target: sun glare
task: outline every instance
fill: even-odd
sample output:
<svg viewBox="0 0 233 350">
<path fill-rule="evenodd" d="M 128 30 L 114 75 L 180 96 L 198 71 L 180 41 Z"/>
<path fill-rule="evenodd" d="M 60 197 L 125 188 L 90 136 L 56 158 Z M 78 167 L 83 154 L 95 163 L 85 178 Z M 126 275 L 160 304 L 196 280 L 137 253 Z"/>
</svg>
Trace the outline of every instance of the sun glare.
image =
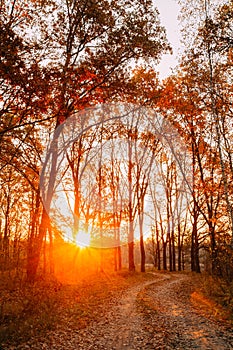
<svg viewBox="0 0 233 350">
<path fill-rule="evenodd" d="M 80 247 L 81 248 L 89 247 L 90 245 L 91 238 L 90 233 L 83 231 L 80 230 L 77 234 L 76 239 L 76 245 Z"/>
</svg>

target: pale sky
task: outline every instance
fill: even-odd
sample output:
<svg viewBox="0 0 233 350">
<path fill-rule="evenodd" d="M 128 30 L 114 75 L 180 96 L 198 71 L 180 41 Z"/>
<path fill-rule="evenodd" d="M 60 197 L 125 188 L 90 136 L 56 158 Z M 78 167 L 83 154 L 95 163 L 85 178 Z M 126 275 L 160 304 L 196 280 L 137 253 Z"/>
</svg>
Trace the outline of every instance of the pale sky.
<svg viewBox="0 0 233 350">
<path fill-rule="evenodd" d="M 177 64 L 177 57 L 179 49 L 181 50 L 182 48 L 180 41 L 180 35 L 178 23 L 179 7 L 176 0 L 153 0 L 155 5 L 158 9 L 160 13 L 160 17 L 161 23 L 166 29 L 167 33 L 167 37 L 173 50 L 173 55 L 163 55 L 162 61 L 156 68 L 159 70 L 161 79 L 166 78 L 171 72 L 171 68 L 174 68 Z"/>
</svg>

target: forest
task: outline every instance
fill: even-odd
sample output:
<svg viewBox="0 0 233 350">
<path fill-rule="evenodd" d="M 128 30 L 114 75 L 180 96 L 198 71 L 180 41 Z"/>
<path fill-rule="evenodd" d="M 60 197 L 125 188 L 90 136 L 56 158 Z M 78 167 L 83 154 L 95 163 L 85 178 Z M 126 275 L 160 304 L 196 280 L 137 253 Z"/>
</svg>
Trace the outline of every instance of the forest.
<svg viewBox="0 0 233 350">
<path fill-rule="evenodd" d="M 148 339 L 148 319 L 153 330 L 152 345 L 140 345 L 142 349 L 153 349 L 162 342 L 154 337 L 165 332 L 154 305 L 159 308 L 158 298 L 169 305 L 171 310 L 184 310 L 184 322 L 189 318 L 213 331 L 217 327 L 196 317 L 182 293 L 187 290 L 193 303 L 214 309 L 219 316 L 224 314 L 194 288 L 192 283 L 203 283 L 211 296 L 215 293 L 222 298 L 222 305 L 233 311 L 233 123 L 232 116 L 233 4 L 231 0 L 177 0 L 180 7 L 179 19 L 182 37 L 182 48 L 177 66 L 168 77 L 162 79 L 157 66 L 164 55 L 172 55 L 173 49 L 167 38 L 155 0 L 0 0 L 0 286 L 0 349 L 2 340 L 8 350 L 12 344 L 19 344 L 59 323 L 79 330 L 102 315 L 102 308 L 114 305 L 113 296 L 123 290 L 128 291 L 121 310 L 122 320 L 116 319 L 115 327 L 129 321 L 131 331 L 146 332 Z M 59 349 L 59 339 L 53 345 L 33 347 L 26 345 L 20 348 Z M 207 336 L 211 349 L 222 340 L 214 335 Z M 144 331 L 139 326 L 139 312 L 143 310 L 146 321 Z M 87 345 L 64 345 L 61 349 L 88 349 Z M 194 339 L 192 329 L 189 338 L 182 339 L 185 350 Z M 167 323 L 172 316 L 171 312 L 164 316 Z M 126 314 L 131 307 L 136 314 Z M 169 343 L 169 337 L 164 336 L 163 341 Z M 181 295 L 183 306 L 178 299 L 176 295 Z M 100 332 L 105 326 L 95 326 Z M 229 341 L 232 336 L 223 331 Z"/>
<path fill-rule="evenodd" d="M 191 6 L 189 0 L 180 0 L 180 22 L 184 49 L 179 58 L 179 64 L 170 76 L 162 80 L 156 67 L 164 54 L 172 54 L 172 48 L 166 37 L 166 29 L 161 24 L 155 1 L 125 0 L 0 0 L 0 7 L 0 208 L 0 279 L 6 283 L 10 278 L 12 287 L 35 284 L 38 280 L 55 279 L 61 283 L 74 282 L 91 273 L 123 270 L 144 272 L 152 265 L 156 271 L 183 271 L 202 272 L 218 278 L 232 288 L 233 278 L 233 132 L 232 112 L 233 6 L 232 1 L 193 0 Z"/>
</svg>

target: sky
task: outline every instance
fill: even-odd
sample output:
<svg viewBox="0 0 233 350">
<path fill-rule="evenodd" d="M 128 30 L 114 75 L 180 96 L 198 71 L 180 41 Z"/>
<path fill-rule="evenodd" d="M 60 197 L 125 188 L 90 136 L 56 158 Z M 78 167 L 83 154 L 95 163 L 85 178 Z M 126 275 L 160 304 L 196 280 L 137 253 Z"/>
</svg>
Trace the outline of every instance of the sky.
<svg viewBox="0 0 233 350">
<path fill-rule="evenodd" d="M 160 73 L 160 78 L 163 79 L 167 77 L 171 72 L 171 68 L 174 68 L 178 64 L 177 58 L 179 50 L 182 48 L 180 41 L 179 21 L 178 20 L 179 10 L 179 6 L 176 0 L 154 0 L 154 4 L 158 9 L 160 13 L 160 17 L 161 23 L 166 29 L 167 33 L 167 37 L 173 50 L 173 55 L 163 55 L 161 62 L 157 67 Z"/>
</svg>

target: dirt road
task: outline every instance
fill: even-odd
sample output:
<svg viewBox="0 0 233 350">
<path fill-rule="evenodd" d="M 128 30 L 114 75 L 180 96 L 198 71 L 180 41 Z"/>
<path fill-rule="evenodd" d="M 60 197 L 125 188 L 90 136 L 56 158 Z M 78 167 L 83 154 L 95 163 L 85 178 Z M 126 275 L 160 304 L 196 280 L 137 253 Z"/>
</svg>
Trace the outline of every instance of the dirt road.
<svg viewBox="0 0 233 350">
<path fill-rule="evenodd" d="M 114 304 L 109 310 L 104 310 L 103 315 L 98 323 L 95 322 L 86 328 L 75 332 L 68 328 L 51 333 L 47 339 L 30 345 L 19 347 L 16 349 L 45 349 L 58 350 L 62 349 L 89 350 L 100 350 L 104 349 L 108 350 L 141 349 L 145 350 L 150 349 L 210 349 L 214 350 L 229 349 L 233 349 L 233 331 L 210 314 L 208 314 L 208 307 L 203 308 L 203 301 L 192 290 L 192 281 L 190 276 L 179 274 L 154 274 L 154 281 L 146 282 L 140 284 L 122 293 L 121 297 L 115 299 Z"/>
<path fill-rule="evenodd" d="M 233 331 L 229 326 L 223 325 L 221 321 L 214 316 L 214 311 L 210 302 L 204 300 L 197 292 L 193 292 L 193 286 L 190 276 L 177 274 L 167 275 L 167 279 L 157 284 L 153 284 L 146 288 L 141 293 L 142 300 L 144 299 L 143 305 L 144 315 L 144 326 L 146 320 L 148 325 L 148 343 L 144 349 L 210 349 L 214 350 L 227 349 L 233 349 Z"/>
</svg>

